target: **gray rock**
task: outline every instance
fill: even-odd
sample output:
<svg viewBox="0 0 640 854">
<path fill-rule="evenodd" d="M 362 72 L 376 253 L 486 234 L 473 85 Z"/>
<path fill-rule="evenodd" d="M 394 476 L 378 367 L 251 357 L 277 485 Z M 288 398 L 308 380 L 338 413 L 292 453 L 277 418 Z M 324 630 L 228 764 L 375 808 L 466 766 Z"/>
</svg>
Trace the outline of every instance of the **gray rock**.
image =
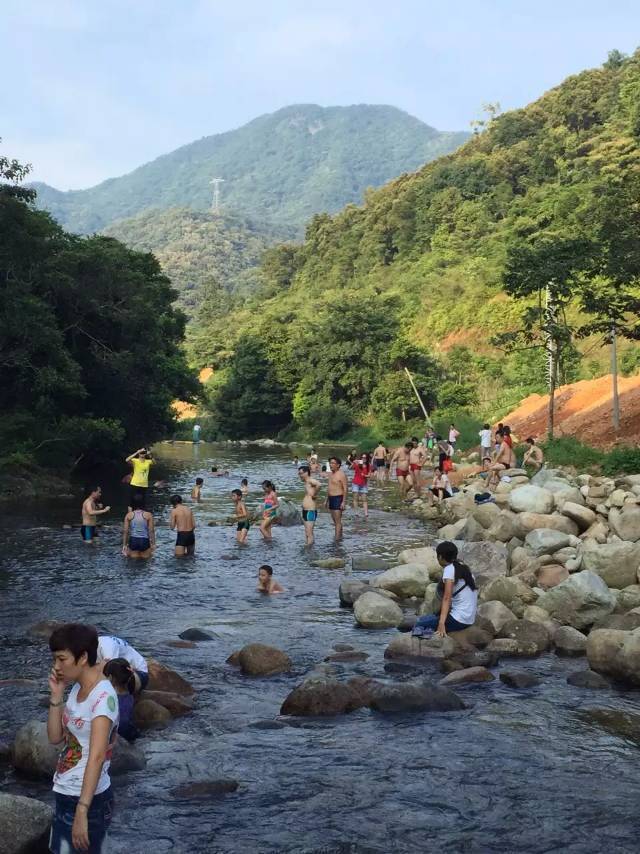
<svg viewBox="0 0 640 854">
<path fill-rule="evenodd" d="M 463 561 L 471 568 L 480 591 L 494 579 L 506 576 L 508 569 L 508 555 L 506 546 L 501 543 L 491 542 L 472 542 L 456 541 L 455 544 L 458 549 L 459 559 Z"/>
<path fill-rule="evenodd" d="M 258 643 L 247 645 L 240 650 L 238 660 L 241 671 L 246 675 L 255 676 L 266 676 L 291 671 L 292 662 L 289 656 L 278 648 Z"/>
<path fill-rule="evenodd" d="M 534 687 L 540 684 L 542 680 L 538 677 L 526 672 L 512 671 L 504 671 L 500 673 L 500 680 L 509 687 L 518 689 Z"/>
<path fill-rule="evenodd" d="M 582 554 L 582 562 L 583 568 L 599 575 L 604 581 L 608 587 L 622 589 L 637 583 L 637 575 L 640 564 L 640 543 L 614 542 L 603 544 L 584 542 Z"/>
<path fill-rule="evenodd" d="M 516 619 L 514 613 L 505 605 L 499 601 L 489 601 L 479 605 L 477 613 L 485 619 L 489 620 L 493 627 L 497 634 L 505 624 Z"/>
<path fill-rule="evenodd" d="M 365 554 L 365 555 L 352 556 L 352 571 L 370 571 L 383 572 L 390 568 L 391 564 L 389 560 L 376 555 Z"/>
<path fill-rule="evenodd" d="M 49 830 L 53 815 L 53 811 L 51 807 L 36 799 L 5 793 L 0 793 L 0 825 L 2 829 L 0 837 L 0 854 L 28 854 L 48 850 L 48 843 Z"/>
<path fill-rule="evenodd" d="M 429 572 L 426 566 L 420 563 L 408 563 L 394 567 L 373 578 L 370 583 L 373 588 L 380 588 L 392 592 L 398 596 L 403 597 L 417 596 L 421 598 L 425 596 L 425 591 L 430 582 Z"/>
<path fill-rule="evenodd" d="M 586 531 L 596 520 L 596 515 L 594 511 L 577 503 L 566 500 L 561 509 L 562 514 L 576 523 L 581 531 Z"/>
<path fill-rule="evenodd" d="M 587 656 L 591 669 L 597 672 L 613 678 L 627 684 L 640 685 L 640 629 L 636 629 L 631 632 L 612 629 L 596 629 L 590 633 L 587 643 Z"/>
<path fill-rule="evenodd" d="M 378 683 L 372 695 L 371 708 L 382 713 L 414 712 L 440 712 L 459 711 L 465 709 L 465 704 L 457 694 L 445 687 L 441 687 L 422 680 L 417 680 L 392 684 L 386 683 Z"/>
<path fill-rule="evenodd" d="M 48 740 L 46 723 L 40 721 L 30 720 L 17 731 L 13 747 L 13 762 L 16 769 L 26 776 L 36 779 L 50 779 L 55 770 L 61 746 L 51 745 Z"/>
<path fill-rule="evenodd" d="M 516 513 L 529 512 L 547 514 L 552 512 L 554 505 L 554 499 L 552 493 L 546 489 L 532 483 L 520 486 L 509 493 L 509 508 Z"/>
<path fill-rule="evenodd" d="M 364 593 L 356 599 L 354 606 L 354 616 L 358 624 L 363 628 L 378 629 L 397 627 L 402 623 L 403 613 L 400 607 L 394 602 L 372 591 Z"/>
<path fill-rule="evenodd" d="M 207 632 L 198 628 L 189 628 L 178 635 L 182 640 L 195 641 L 205 641 L 214 640 L 213 636 Z"/>
<path fill-rule="evenodd" d="M 370 590 L 370 586 L 366 583 L 355 579 L 344 579 L 340 585 L 339 590 L 340 606 L 352 608 L 358 597 L 368 590 Z"/>
<path fill-rule="evenodd" d="M 515 640 L 518 646 L 515 654 L 525 656 L 538 655 L 545 651 L 549 648 L 551 639 L 547 630 L 543 624 L 529 621 L 523 619 L 519 619 L 505 624 L 499 633 L 500 638 Z"/>
<path fill-rule="evenodd" d="M 414 661 L 423 663 L 433 661 L 439 661 L 454 654 L 456 646 L 450 636 L 442 639 L 435 636 L 429 639 L 420 639 L 407 634 L 403 634 L 393 638 L 386 648 L 384 655 L 385 659 Z"/>
<path fill-rule="evenodd" d="M 591 689 L 603 689 L 611 687 L 609 682 L 599 674 L 591 670 L 576 671 L 567 677 L 567 683 L 576 687 Z"/>
<path fill-rule="evenodd" d="M 594 624 L 594 628 L 600 629 L 601 628 L 622 630 L 625 631 L 632 631 L 640 627 L 640 615 L 632 613 L 624 614 L 616 614 L 614 613 L 600 620 Z"/>
<path fill-rule="evenodd" d="M 55 620 L 43 620 L 29 627 L 27 633 L 30 638 L 40 640 L 48 640 L 53 631 L 63 625 L 63 622 Z"/>
<path fill-rule="evenodd" d="M 369 705 L 371 701 L 371 690 L 376 683 L 369 679 L 355 678 L 346 683 L 322 676 L 307 679 L 289 694 L 282 705 L 280 713 L 284 715 L 301 716 L 332 716 L 348 713 Z"/>
<path fill-rule="evenodd" d="M 554 634 L 553 640 L 556 654 L 561 656 L 572 657 L 580 656 L 586 654 L 587 637 L 576 629 L 570 626 L 561 626 Z"/>
<path fill-rule="evenodd" d="M 313 560 L 311 563 L 312 566 L 325 569 L 339 569 L 344 568 L 346 563 L 344 559 L 340 558 L 328 558 L 324 559 Z"/>
<path fill-rule="evenodd" d="M 525 547 L 529 549 L 534 556 L 549 555 L 571 544 L 570 536 L 562 532 L 546 528 L 530 531 L 525 538 Z"/>
<path fill-rule="evenodd" d="M 119 738 L 113 753 L 110 769 L 110 774 L 116 776 L 130 772 L 141 771 L 146 768 L 146 758 L 141 748 L 137 745 L 128 743 L 124 739 Z"/>
<path fill-rule="evenodd" d="M 288 499 L 283 498 L 279 498 L 278 514 L 277 518 L 280 525 L 286 527 L 301 525 L 302 521 L 300 510 L 298 505 L 294 502 Z"/>
<path fill-rule="evenodd" d="M 552 617 L 564 625 L 569 625 L 581 630 L 589 627 L 612 612 L 615 606 L 616 598 L 609 590 L 600 576 L 592 572 L 585 570 L 571 576 L 542 595 L 536 604 L 545 610 Z"/>
<path fill-rule="evenodd" d="M 518 617 L 522 616 L 526 606 L 536 603 L 538 597 L 534 591 L 518 577 L 512 577 L 496 578 L 480 591 L 480 601 L 500 601 Z"/>
<path fill-rule="evenodd" d="M 486 667 L 480 666 L 474 666 L 467 668 L 459 669 L 452 672 L 440 680 L 440 685 L 448 686 L 462 684 L 487 682 L 488 681 L 493 681 L 495 677 Z"/>
<path fill-rule="evenodd" d="M 505 543 L 520 535 L 521 531 L 518 515 L 508 510 L 502 510 L 492 523 L 485 536 L 490 541 L 497 541 Z"/>
<path fill-rule="evenodd" d="M 524 512 L 518 515 L 518 521 L 522 532 L 525 536 L 530 532 L 542 528 L 547 529 L 556 530 L 569 535 L 577 535 L 579 531 L 577 524 L 573 521 L 565 516 L 557 513 L 547 514 L 543 514 L 528 512 Z"/>
<path fill-rule="evenodd" d="M 479 505 L 475 507 L 472 514 L 474 519 L 485 529 L 490 528 L 492 525 L 500 515 L 500 508 L 493 502 L 487 502 L 487 503 Z"/>
<path fill-rule="evenodd" d="M 616 608 L 616 612 L 621 612 L 625 613 L 634 609 L 635 608 L 640 607 L 640 584 L 633 584 L 626 587 L 619 592 L 617 596 Z"/>
</svg>

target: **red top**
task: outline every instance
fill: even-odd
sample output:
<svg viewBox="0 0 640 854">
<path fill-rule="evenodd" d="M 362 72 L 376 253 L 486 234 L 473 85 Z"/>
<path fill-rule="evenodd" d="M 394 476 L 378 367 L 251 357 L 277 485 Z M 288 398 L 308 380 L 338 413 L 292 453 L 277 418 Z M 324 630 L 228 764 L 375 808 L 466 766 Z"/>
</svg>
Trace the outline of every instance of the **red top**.
<svg viewBox="0 0 640 854">
<path fill-rule="evenodd" d="M 367 486 L 367 477 L 370 473 L 370 467 L 366 465 L 361 466 L 357 463 L 353 463 L 352 467 L 354 471 L 353 484 L 359 486 Z"/>
</svg>

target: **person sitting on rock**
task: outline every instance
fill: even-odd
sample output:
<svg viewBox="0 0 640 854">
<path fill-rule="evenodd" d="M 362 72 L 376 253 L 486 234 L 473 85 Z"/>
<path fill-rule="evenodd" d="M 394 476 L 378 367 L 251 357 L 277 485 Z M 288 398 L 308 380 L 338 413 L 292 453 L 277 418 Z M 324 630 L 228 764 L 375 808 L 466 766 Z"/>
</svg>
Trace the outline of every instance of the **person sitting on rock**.
<svg viewBox="0 0 640 854">
<path fill-rule="evenodd" d="M 441 600 L 440 614 L 424 615 L 417 620 L 412 635 L 419 638 L 430 638 L 435 630 L 437 636 L 444 638 L 449 633 L 463 630 L 474 624 L 476 617 L 478 594 L 476 582 L 469 567 L 458 559 L 458 550 L 455 544 L 449 541 L 442 541 L 436 548 L 437 561 L 443 569 L 442 579 L 438 586 L 438 594 Z"/>
<path fill-rule="evenodd" d="M 259 568 L 258 575 L 258 584 L 256 590 L 267 595 L 284 592 L 284 588 L 273 578 L 273 568 L 269 565 L 263 565 Z"/>
<path fill-rule="evenodd" d="M 134 696 L 136 683 L 134 669 L 125 658 L 117 658 L 104 663 L 103 674 L 111 683 L 118 696 L 119 713 L 118 734 L 131 743 L 140 736 L 140 732 L 133 722 Z"/>
<path fill-rule="evenodd" d="M 103 636 L 98 637 L 98 643 L 97 662 L 104 667 L 108 661 L 119 659 L 124 659 L 132 667 L 134 678 L 134 692 L 138 693 L 145 688 L 149 680 L 148 665 L 144 657 L 124 639 L 116 636 Z"/>
<path fill-rule="evenodd" d="M 530 466 L 536 470 L 538 470 L 542 467 L 544 460 L 544 455 L 542 449 L 536 444 L 536 440 L 532 437 L 529 437 L 525 440 L 528 447 L 524 455 L 523 462 L 523 466 Z"/>
</svg>

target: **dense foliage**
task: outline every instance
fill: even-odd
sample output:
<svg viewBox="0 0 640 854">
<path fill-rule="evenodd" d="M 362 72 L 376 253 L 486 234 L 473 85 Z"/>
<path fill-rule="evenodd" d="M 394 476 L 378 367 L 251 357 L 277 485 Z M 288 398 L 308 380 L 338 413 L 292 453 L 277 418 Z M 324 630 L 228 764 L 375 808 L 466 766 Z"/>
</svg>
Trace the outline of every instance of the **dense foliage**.
<svg viewBox="0 0 640 854">
<path fill-rule="evenodd" d="M 177 305 L 190 317 L 196 315 L 212 281 L 221 282 L 228 295 L 242 297 L 255 290 L 259 282 L 258 266 L 267 247 L 292 236 L 292 229 L 270 227 L 266 222 L 260 224 L 226 213 L 200 212 L 176 208 L 167 210 L 148 210 L 130 219 L 121 220 L 104 229 L 103 233 L 116 238 L 133 249 L 154 253 L 178 293 Z"/>
<path fill-rule="evenodd" d="M 53 214 L 62 225 L 75 232 L 89 233 L 150 208 L 187 207 L 203 211 L 210 209 L 212 196 L 211 178 L 223 177 L 222 198 L 224 208 L 255 220 L 291 226 L 299 230 L 312 214 L 322 211 L 335 212 L 349 202 L 359 202 L 366 187 L 382 185 L 390 179 L 454 149 L 469 136 L 465 133 L 441 133 L 394 107 L 363 105 L 324 108 L 316 105 L 294 105 L 257 118 L 239 129 L 198 140 L 144 165 L 122 177 L 111 179 L 87 190 L 63 192 L 38 184 L 38 204 Z"/>
<path fill-rule="evenodd" d="M 172 426 L 171 402 L 177 394 L 194 396 L 197 383 L 187 366 L 180 347 L 184 330 L 184 316 L 172 307 L 175 294 L 154 256 L 129 250 L 114 239 L 104 237 L 80 238 L 67 233 L 47 215 L 32 208 L 32 194 L 15 183 L 24 176 L 0 159 L 0 410 L 0 442 L 4 462 L 66 465 L 72 462 L 111 458 L 127 444 L 135 446 L 158 438 Z"/>
<path fill-rule="evenodd" d="M 285 395 L 280 398 L 296 422 L 302 423 L 312 404 L 347 407 L 350 420 L 398 424 L 398 412 L 410 418 L 420 414 L 403 368 L 414 371 L 430 406 L 468 406 L 485 416 L 499 415 L 527 393 L 546 390 L 545 354 L 541 347 L 552 331 L 558 352 L 558 381 L 563 382 L 605 371 L 604 333 L 614 325 L 623 336 L 638 337 L 640 181 L 640 55 L 626 58 L 614 53 L 603 67 L 574 76 L 524 109 L 491 116 L 484 129 L 459 150 L 367 194 L 363 207 L 349 205 L 336 216 L 321 213 L 310 220 L 302 246 L 286 245 L 268 251 L 261 271 L 266 283 L 258 294 L 217 317 L 216 348 L 210 361 L 222 375 L 239 337 L 256 335 Z M 557 304 L 551 325 L 543 303 L 547 283 Z M 638 361 L 623 348 L 622 360 L 630 371 Z M 217 411 L 216 385 L 211 392 L 211 411 Z M 394 362 L 395 347 L 405 354 Z M 233 429 L 222 419 L 221 430 Z"/>
</svg>

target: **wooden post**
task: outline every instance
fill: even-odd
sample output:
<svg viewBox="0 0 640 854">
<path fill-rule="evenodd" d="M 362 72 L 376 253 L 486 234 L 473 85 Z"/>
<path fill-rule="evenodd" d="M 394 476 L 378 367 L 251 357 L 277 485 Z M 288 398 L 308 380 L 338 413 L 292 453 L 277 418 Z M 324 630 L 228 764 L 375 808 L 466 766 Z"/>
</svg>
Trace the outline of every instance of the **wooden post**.
<svg viewBox="0 0 640 854">
<path fill-rule="evenodd" d="M 428 427 L 432 428 L 432 423 L 421 397 L 416 387 L 412 376 L 409 370 L 405 367 L 404 369 L 408 377 L 414 392 L 422 409 Z"/>
<path fill-rule="evenodd" d="M 617 354 L 616 331 L 615 323 L 611 327 L 610 346 L 611 367 L 612 381 L 612 411 L 614 432 L 618 433 L 620 429 L 620 413 L 618 389 L 617 364 Z"/>
</svg>

